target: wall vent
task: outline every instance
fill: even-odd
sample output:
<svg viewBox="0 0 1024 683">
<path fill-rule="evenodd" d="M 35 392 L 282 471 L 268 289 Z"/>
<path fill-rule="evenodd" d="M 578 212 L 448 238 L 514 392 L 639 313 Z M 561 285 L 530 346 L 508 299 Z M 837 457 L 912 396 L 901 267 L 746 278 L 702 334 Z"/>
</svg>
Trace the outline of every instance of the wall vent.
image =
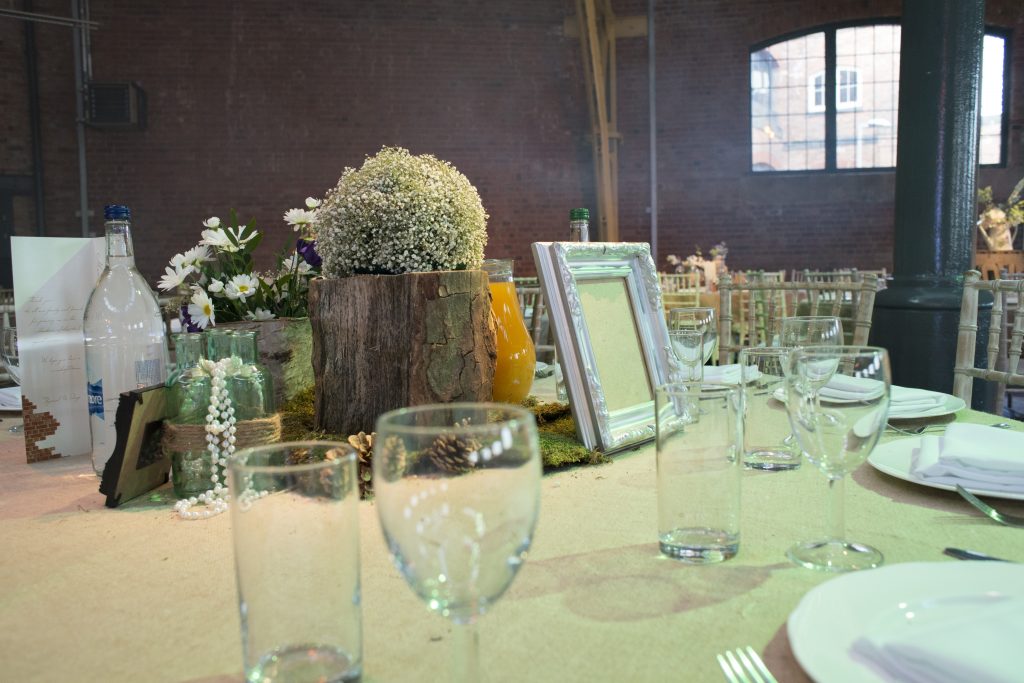
<svg viewBox="0 0 1024 683">
<path fill-rule="evenodd" d="M 86 113 L 86 122 L 91 126 L 99 128 L 130 128 L 144 130 L 146 126 L 146 93 L 134 82 L 110 83 L 101 83 L 91 82 L 87 84 Z"/>
</svg>

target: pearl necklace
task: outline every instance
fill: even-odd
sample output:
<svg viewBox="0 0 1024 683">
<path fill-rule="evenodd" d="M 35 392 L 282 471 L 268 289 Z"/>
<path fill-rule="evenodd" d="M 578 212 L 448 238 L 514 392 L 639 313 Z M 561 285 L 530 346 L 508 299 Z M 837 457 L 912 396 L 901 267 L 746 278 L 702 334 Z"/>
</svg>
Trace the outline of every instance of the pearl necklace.
<svg viewBox="0 0 1024 683">
<path fill-rule="evenodd" d="M 226 483 L 221 483 L 218 472 L 227 465 L 227 460 L 235 451 L 236 435 L 236 422 L 235 413 L 226 384 L 227 375 L 233 364 L 233 358 L 226 358 L 215 362 L 207 360 L 200 361 L 197 369 L 200 373 L 210 376 L 212 387 L 205 429 L 206 433 L 207 449 L 210 453 L 212 464 L 211 481 L 214 485 L 212 489 L 195 496 L 180 500 L 173 506 L 180 518 L 190 520 L 210 518 L 227 511 L 230 495 Z M 190 509 L 201 503 L 205 505 L 205 509 L 199 510 Z"/>
</svg>

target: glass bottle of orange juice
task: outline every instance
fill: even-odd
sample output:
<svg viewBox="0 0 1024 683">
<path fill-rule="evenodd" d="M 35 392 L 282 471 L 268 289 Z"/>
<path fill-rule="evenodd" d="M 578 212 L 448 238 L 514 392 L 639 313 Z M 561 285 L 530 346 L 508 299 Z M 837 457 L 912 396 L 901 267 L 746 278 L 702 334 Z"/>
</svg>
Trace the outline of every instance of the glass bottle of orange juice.
<svg viewBox="0 0 1024 683">
<path fill-rule="evenodd" d="M 495 323 L 497 342 L 497 355 L 493 388 L 493 401 L 519 404 L 528 394 L 532 385 L 535 369 L 535 349 L 519 307 L 518 298 L 513 279 L 513 261 L 506 259 L 485 259 L 482 268 L 488 273 L 490 290 L 492 297 L 492 313 Z"/>
</svg>

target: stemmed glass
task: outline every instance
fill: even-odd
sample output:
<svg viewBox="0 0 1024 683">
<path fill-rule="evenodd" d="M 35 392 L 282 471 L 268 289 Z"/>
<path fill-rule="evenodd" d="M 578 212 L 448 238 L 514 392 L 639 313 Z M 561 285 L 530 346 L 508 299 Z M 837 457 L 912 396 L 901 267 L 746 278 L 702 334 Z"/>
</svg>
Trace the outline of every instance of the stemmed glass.
<svg viewBox="0 0 1024 683">
<path fill-rule="evenodd" d="M 508 588 L 522 564 L 531 543 L 539 509 L 541 466 L 535 417 L 522 408 L 496 403 L 456 403 L 408 408 L 388 412 L 378 418 L 373 453 L 374 487 L 377 507 L 385 538 L 395 563 L 409 585 L 431 610 L 449 618 L 455 625 L 455 680 L 476 681 L 479 677 L 477 621 Z"/>
<path fill-rule="evenodd" d="M 811 345 L 840 345 L 844 343 L 844 332 L 841 318 L 834 316 L 799 316 L 782 318 L 781 329 L 780 347 L 799 347 Z"/>
<path fill-rule="evenodd" d="M 694 308 L 678 308 L 670 309 L 668 317 L 668 327 L 669 331 L 678 330 L 699 330 L 703 336 L 703 362 L 707 363 L 712 357 L 718 346 L 718 338 L 717 321 L 714 308 L 708 307 L 696 307 Z"/>
<path fill-rule="evenodd" d="M 872 547 L 845 539 L 843 496 L 845 476 L 864 461 L 877 443 L 885 427 L 889 407 L 891 378 L 888 354 L 883 348 L 850 346 L 811 346 L 793 350 L 789 355 L 789 371 L 786 378 L 787 410 L 793 431 L 805 456 L 827 476 L 829 489 L 828 526 L 825 538 L 798 543 L 787 551 L 787 557 L 800 566 L 832 572 L 841 572 L 876 567 L 883 563 L 882 553 Z M 842 390 L 843 399 L 830 400 L 826 385 Z"/>
<path fill-rule="evenodd" d="M 17 333 L 16 328 L 12 327 L 4 327 L 0 332 L 0 359 L 10 379 L 16 384 L 20 385 L 21 375 L 20 370 Z M 11 433 L 19 433 L 23 431 L 23 425 L 13 425 L 7 430 Z"/>
</svg>

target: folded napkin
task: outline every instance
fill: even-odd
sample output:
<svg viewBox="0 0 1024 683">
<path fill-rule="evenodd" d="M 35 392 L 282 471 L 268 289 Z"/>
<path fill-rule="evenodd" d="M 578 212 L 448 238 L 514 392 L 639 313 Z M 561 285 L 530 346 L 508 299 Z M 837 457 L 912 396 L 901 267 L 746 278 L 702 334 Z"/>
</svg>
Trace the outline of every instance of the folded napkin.
<svg viewBox="0 0 1024 683">
<path fill-rule="evenodd" d="M 942 436 L 922 436 L 919 445 L 912 453 L 911 473 L 922 481 L 952 486 L 959 484 L 967 488 L 1024 493 L 1024 433 L 990 427 L 982 425 L 953 423 L 949 425 Z"/>
<path fill-rule="evenodd" d="M 891 389 L 891 400 L 889 412 L 890 417 L 898 417 L 902 415 L 923 413 L 945 405 L 946 395 L 939 392 L 893 385 Z"/>
<path fill-rule="evenodd" d="M 948 618 L 937 616 L 912 624 L 894 619 L 856 640 L 852 647 L 854 657 L 886 675 L 884 679 L 914 683 L 1010 683 L 1021 680 L 1021 667 L 1017 653 L 1024 635 L 1024 599 L 1013 597 L 1003 599 L 978 597 L 976 607 L 961 605 L 961 609 L 952 610 Z M 973 600 L 965 596 L 964 601 Z"/>
<path fill-rule="evenodd" d="M 732 384 L 739 385 L 742 381 L 742 368 L 738 363 L 718 366 L 704 366 L 703 375 L 704 383 L 725 384 Z M 760 377 L 760 371 L 754 366 L 748 366 L 747 371 L 747 381 L 752 381 Z"/>
<path fill-rule="evenodd" d="M 885 393 L 885 385 L 883 381 L 870 378 L 859 378 L 840 374 L 836 374 L 831 377 L 826 385 L 820 390 L 819 395 L 824 400 L 854 401 L 861 400 L 875 400 Z"/>
<path fill-rule="evenodd" d="M 0 410 L 22 410 L 22 402 L 20 386 L 17 386 L 0 389 Z"/>
</svg>

